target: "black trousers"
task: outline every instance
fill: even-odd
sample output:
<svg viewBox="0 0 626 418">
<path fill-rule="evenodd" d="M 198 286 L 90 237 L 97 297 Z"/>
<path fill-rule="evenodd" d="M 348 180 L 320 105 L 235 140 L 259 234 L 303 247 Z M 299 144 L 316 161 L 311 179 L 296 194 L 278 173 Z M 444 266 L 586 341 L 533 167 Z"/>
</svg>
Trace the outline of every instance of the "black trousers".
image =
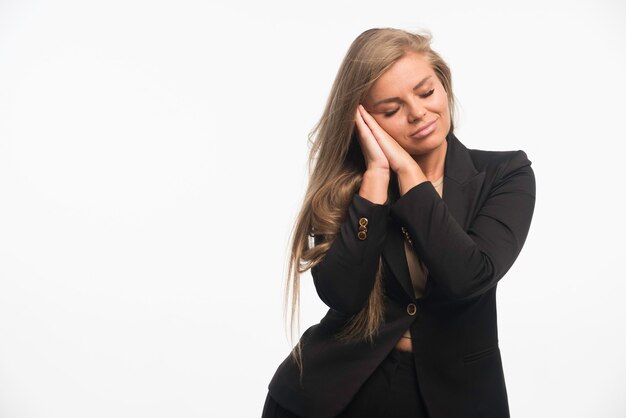
<svg viewBox="0 0 626 418">
<path fill-rule="evenodd" d="M 415 368 L 413 353 L 393 349 L 390 353 L 364 384 L 344 411 L 339 414 L 337 418 L 428 418 L 424 403 L 420 393 Z M 301 418 L 279 405 L 268 393 L 261 418 Z"/>
</svg>

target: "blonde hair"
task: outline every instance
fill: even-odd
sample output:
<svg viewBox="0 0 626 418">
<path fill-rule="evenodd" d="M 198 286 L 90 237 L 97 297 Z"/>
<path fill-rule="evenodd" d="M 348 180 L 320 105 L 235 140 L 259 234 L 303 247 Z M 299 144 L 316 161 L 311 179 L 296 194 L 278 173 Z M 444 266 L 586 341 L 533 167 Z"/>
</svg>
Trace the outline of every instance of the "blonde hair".
<svg viewBox="0 0 626 418">
<path fill-rule="evenodd" d="M 293 344 L 294 322 L 298 323 L 297 330 L 299 335 L 299 309 L 300 275 L 321 262 L 347 216 L 347 210 L 353 196 L 359 189 L 366 166 L 358 140 L 354 116 L 358 105 L 365 97 L 376 80 L 409 51 L 417 52 L 427 59 L 447 93 L 451 120 L 450 133 L 454 127 L 454 103 L 450 69 L 443 59 L 430 47 L 432 36 L 429 32 L 420 34 L 392 28 L 373 28 L 363 32 L 352 42 L 339 68 L 321 117 L 309 135 L 310 150 L 308 162 L 309 180 L 302 206 L 291 234 L 291 251 L 285 291 L 285 310 L 289 312 L 290 337 Z M 380 258 L 375 283 L 367 303 L 360 312 L 352 316 L 346 326 L 335 336 L 341 341 L 360 339 L 372 341 L 383 319 L 383 302 L 382 261 Z M 301 370 L 301 341 L 291 353 Z M 313 236 L 324 239 L 316 245 L 310 241 Z M 291 310 L 287 309 L 291 299 Z"/>
</svg>

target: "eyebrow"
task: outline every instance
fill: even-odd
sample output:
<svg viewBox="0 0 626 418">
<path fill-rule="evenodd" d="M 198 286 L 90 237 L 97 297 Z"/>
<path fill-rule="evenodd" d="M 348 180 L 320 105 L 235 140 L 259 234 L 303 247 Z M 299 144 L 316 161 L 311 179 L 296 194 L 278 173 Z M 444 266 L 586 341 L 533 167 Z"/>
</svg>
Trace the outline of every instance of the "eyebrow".
<svg viewBox="0 0 626 418">
<path fill-rule="evenodd" d="M 402 100 L 398 97 L 394 97 L 392 98 L 388 98 L 377 102 L 372 106 L 375 107 L 384 103 L 394 102 L 398 102 Z M 415 90 L 421 87 L 428 79 L 432 77 L 432 75 L 429 75 L 423 79 L 416 85 L 412 89 Z"/>
</svg>

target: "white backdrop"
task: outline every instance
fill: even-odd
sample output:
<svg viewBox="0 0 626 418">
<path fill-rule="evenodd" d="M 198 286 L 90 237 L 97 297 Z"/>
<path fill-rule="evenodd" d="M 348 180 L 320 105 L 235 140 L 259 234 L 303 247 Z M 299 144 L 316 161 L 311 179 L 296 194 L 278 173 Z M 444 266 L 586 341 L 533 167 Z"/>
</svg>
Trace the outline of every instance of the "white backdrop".
<svg viewBox="0 0 626 418">
<path fill-rule="evenodd" d="M 282 318 L 282 294 L 290 233 L 306 186 L 307 135 L 319 117 L 339 65 L 352 39 L 368 28 L 385 26 L 433 32 L 435 49 L 450 63 L 459 108 L 456 135 L 470 148 L 526 151 L 537 176 L 537 201 L 531 230 L 521 255 L 498 287 L 499 333 L 512 417 L 626 417 L 626 359 L 626 275 L 624 271 L 624 120 L 626 89 L 626 4 L 622 1 L 455 1 L 235 2 L 111 0 L 105 2 L 0 0 L 0 418 L 167 417 L 259 417 L 270 378 L 290 349 Z M 319 320 L 326 310 L 305 274 L 301 332 Z"/>
</svg>

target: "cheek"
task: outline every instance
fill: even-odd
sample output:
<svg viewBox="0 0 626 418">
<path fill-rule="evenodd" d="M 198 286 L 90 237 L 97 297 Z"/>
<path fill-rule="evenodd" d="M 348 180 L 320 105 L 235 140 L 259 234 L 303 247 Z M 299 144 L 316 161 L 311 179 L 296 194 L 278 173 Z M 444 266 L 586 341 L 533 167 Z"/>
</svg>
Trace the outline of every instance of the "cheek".
<svg viewBox="0 0 626 418">
<path fill-rule="evenodd" d="M 378 123 L 383 130 L 384 130 L 393 137 L 396 138 L 396 135 L 399 131 L 399 123 L 393 120 L 396 118 L 382 118 L 381 116 L 380 120 L 377 120 Z"/>
<path fill-rule="evenodd" d="M 438 107 L 441 109 L 442 113 L 448 113 L 449 111 L 448 98 L 445 92 L 443 92 L 438 98 Z"/>
</svg>

